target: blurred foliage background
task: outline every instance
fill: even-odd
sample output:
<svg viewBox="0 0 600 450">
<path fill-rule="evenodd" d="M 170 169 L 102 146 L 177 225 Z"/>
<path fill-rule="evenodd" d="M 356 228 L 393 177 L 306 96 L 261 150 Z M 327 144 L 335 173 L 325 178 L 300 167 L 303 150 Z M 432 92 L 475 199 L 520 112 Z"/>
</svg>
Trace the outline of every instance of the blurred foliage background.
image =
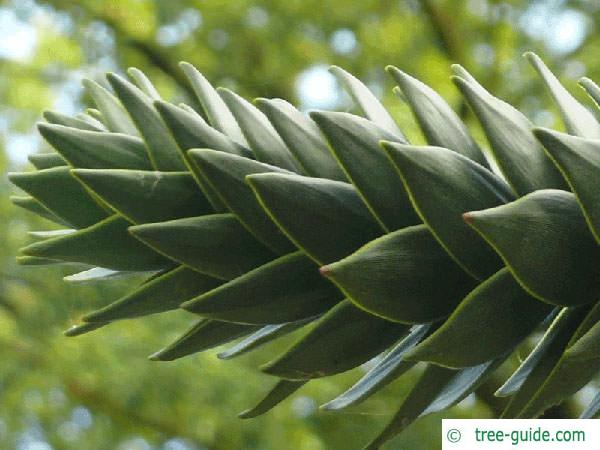
<svg viewBox="0 0 600 450">
<path fill-rule="evenodd" d="M 555 126 L 555 115 L 533 72 L 519 56 L 526 50 L 536 50 L 576 94 L 576 79 L 584 75 L 600 80 L 600 35 L 597 28 L 600 4 L 592 0 L 466 0 L 256 0 L 0 0 L 0 275 L 0 448 L 24 450 L 78 449 L 200 450 L 205 449 L 315 450 L 356 448 L 385 423 L 416 376 L 409 373 L 371 400 L 347 413 L 319 413 L 317 406 L 349 386 L 365 368 L 309 384 L 275 410 L 253 421 L 237 420 L 236 413 L 254 404 L 273 382 L 250 367 L 264 362 L 268 352 L 260 351 L 226 363 L 217 361 L 213 352 L 169 363 L 148 362 L 144 357 L 169 342 L 185 329 L 191 317 L 181 312 L 116 324 L 79 338 L 66 338 L 61 334 L 86 311 L 107 304 L 124 292 L 124 280 L 95 285 L 67 284 L 60 279 L 75 268 L 19 268 L 14 261 L 15 250 L 29 239 L 26 231 L 47 229 L 51 226 L 10 205 L 6 172 L 27 166 L 26 156 L 45 147 L 35 132 L 35 123 L 46 108 L 74 114 L 88 105 L 80 85 L 82 76 L 102 80 L 102 73 L 135 66 L 147 72 L 166 99 L 190 101 L 189 90 L 176 63 L 181 60 L 193 63 L 215 84 L 232 88 L 247 96 L 283 97 L 305 109 L 326 108 L 349 109 L 349 102 L 327 71 L 328 64 L 340 65 L 366 81 L 392 111 L 411 139 L 421 141 L 406 108 L 391 92 L 392 84 L 382 69 L 392 63 L 435 87 L 469 120 L 469 114 L 448 79 L 450 63 L 459 62 L 468 68 L 494 93 L 517 106 L 539 125 Z M 440 448 L 440 415 L 421 420 L 386 448 L 420 450 Z M 491 382 L 452 410 L 451 417 L 492 417 L 500 404 L 489 395 L 498 386 Z M 581 407 L 577 403 L 562 406 L 557 414 L 568 415 Z M 277 342 L 268 349 L 270 353 L 287 344 Z M 578 397 L 585 399 L 593 393 L 586 388 Z"/>
</svg>

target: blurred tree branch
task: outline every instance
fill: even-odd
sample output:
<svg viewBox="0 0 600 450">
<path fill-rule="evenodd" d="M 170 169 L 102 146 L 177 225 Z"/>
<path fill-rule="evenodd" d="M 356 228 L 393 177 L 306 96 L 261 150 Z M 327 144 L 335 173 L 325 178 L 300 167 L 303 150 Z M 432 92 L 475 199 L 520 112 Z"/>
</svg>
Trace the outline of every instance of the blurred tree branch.
<svg viewBox="0 0 600 450">
<path fill-rule="evenodd" d="M 443 50 L 451 62 L 465 65 L 467 60 L 465 48 L 461 40 L 460 34 L 451 17 L 437 5 L 435 0 L 420 0 L 423 10 L 431 25 L 437 40 L 438 44 Z"/>
<path fill-rule="evenodd" d="M 123 401 L 118 401 L 103 390 L 89 388 L 73 377 L 68 377 L 65 381 L 67 394 L 94 412 L 103 414 L 126 428 L 135 425 L 160 433 L 168 437 L 179 437 L 189 439 L 202 445 L 207 445 L 213 450 L 226 450 L 219 442 L 206 443 L 198 433 L 181 425 L 176 416 L 171 420 L 164 416 L 156 417 L 141 413 L 136 407 L 126 407 Z M 48 353 L 41 350 L 43 343 L 37 344 L 30 342 L 17 340 L 0 341 L 4 347 L 9 347 L 19 357 L 27 360 L 27 364 L 38 371 L 47 373 L 48 360 Z M 4 388 L 8 389 L 8 382 L 19 382 L 18 377 L 11 380 L 6 380 Z"/>
<path fill-rule="evenodd" d="M 128 427 L 132 422 L 169 437 L 180 437 L 189 439 L 197 443 L 204 444 L 199 435 L 192 430 L 186 428 L 179 425 L 176 417 L 172 420 L 147 416 L 142 414 L 135 408 L 127 408 L 122 403 L 115 400 L 102 391 L 91 389 L 73 379 L 67 382 L 67 390 L 69 394 L 80 401 L 84 405 L 94 411 L 98 411 L 108 415 L 111 419 L 121 423 Z M 209 446 L 212 450 L 226 450 L 217 442 L 211 442 Z"/>
<path fill-rule="evenodd" d="M 192 90 L 186 78 L 181 70 L 179 70 L 178 63 L 171 58 L 168 54 L 159 47 L 148 40 L 142 39 L 132 35 L 120 22 L 109 15 L 94 8 L 87 2 L 81 2 L 73 0 L 45 0 L 44 2 L 55 8 L 72 14 L 74 9 L 78 9 L 84 13 L 88 18 L 99 21 L 104 23 L 113 30 L 119 43 L 136 51 L 145 57 L 149 63 L 159 69 L 185 91 L 191 99 L 195 98 Z"/>
</svg>

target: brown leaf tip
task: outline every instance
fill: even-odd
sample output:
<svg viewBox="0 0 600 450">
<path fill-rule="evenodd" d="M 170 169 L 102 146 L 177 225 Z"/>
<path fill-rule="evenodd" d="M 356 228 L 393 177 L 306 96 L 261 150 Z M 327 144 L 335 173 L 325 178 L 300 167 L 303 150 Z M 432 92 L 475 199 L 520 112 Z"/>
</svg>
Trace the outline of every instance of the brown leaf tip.
<svg viewBox="0 0 600 450">
<path fill-rule="evenodd" d="M 325 266 L 320 267 L 319 270 L 320 274 L 326 277 L 330 276 L 332 272 L 332 270 L 330 266 L 325 265 Z"/>
</svg>

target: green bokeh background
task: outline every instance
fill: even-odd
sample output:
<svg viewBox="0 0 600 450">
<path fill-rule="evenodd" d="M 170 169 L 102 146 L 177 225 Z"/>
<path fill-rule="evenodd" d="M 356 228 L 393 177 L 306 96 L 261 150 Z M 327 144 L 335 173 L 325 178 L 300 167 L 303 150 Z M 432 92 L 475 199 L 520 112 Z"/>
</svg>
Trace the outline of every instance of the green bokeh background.
<svg viewBox="0 0 600 450">
<path fill-rule="evenodd" d="M 138 280 L 111 281 L 100 284 L 67 284 L 61 278 L 77 270 L 66 267 L 23 268 L 16 265 L 14 255 L 29 239 L 26 231 L 50 229 L 52 225 L 12 206 L 7 197 L 17 191 L 8 185 L 5 172 L 27 168 L 26 155 L 45 149 L 34 128 L 46 108 L 74 114 L 90 104 L 79 85 L 82 76 L 102 80 L 102 73 L 137 66 L 151 77 L 164 97 L 173 101 L 192 101 L 176 62 L 184 60 L 195 64 L 214 84 L 232 88 L 247 97 L 282 97 L 304 108 L 352 109 L 349 101 L 325 70 L 329 64 L 339 65 L 363 79 L 385 102 L 413 142 L 423 142 L 407 109 L 391 92 L 393 85 L 382 69 L 392 63 L 434 87 L 459 110 L 476 135 L 481 135 L 448 78 L 450 63 L 464 64 L 490 91 L 516 105 L 539 125 L 559 127 L 547 95 L 520 54 L 527 50 L 538 51 L 572 91 L 585 99 L 575 80 L 583 75 L 600 80 L 600 39 L 597 28 L 600 6 L 594 1 L 406 0 L 274 0 L 268 1 L 168 0 L 13 0 L 0 3 L 0 448 L 24 450 L 76 449 L 245 450 L 341 450 L 358 448 L 386 424 L 420 370 L 409 373 L 365 403 L 342 413 L 321 413 L 317 406 L 337 395 L 354 382 L 365 368 L 311 383 L 270 413 L 248 422 L 235 418 L 238 412 L 254 404 L 274 382 L 254 368 L 288 345 L 288 338 L 233 361 L 220 362 L 213 351 L 168 363 L 149 362 L 145 357 L 170 342 L 194 319 L 187 313 L 175 312 L 140 320 L 120 322 L 76 339 L 61 334 L 87 311 L 106 305 Z M 441 417 L 492 417 L 500 404 L 489 395 L 500 382 L 495 380 L 451 410 L 420 420 L 399 438 L 387 445 L 387 449 L 427 450 L 440 448 Z M 575 412 L 582 406 L 576 401 L 562 407 L 565 413 Z M 577 398 L 585 401 L 594 391 L 588 387 Z M 502 369 L 507 373 L 517 363 L 516 358 Z"/>
</svg>

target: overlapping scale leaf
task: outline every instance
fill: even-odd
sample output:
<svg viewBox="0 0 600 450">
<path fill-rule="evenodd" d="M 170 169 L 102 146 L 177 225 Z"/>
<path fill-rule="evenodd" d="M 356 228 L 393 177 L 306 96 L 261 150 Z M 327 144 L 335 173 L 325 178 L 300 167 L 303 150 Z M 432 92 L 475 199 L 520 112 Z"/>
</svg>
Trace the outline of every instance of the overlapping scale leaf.
<svg viewBox="0 0 600 450">
<path fill-rule="evenodd" d="M 221 359 L 230 359 L 244 354 L 283 336 L 293 332 L 301 328 L 317 318 L 312 316 L 311 318 L 298 321 L 280 324 L 275 324 L 267 325 L 254 332 L 217 355 Z"/>
<path fill-rule="evenodd" d="M 138 131 L 124 108 L 114 95 L 97 83 L 91 80 L 84 80 L 83 85 L 88 93 L 93 99 L 98 109 L 101 113 L 106 125 L 111 132 L 124 134 L 134 136 L 138 135 Z"/>
<path fill-rule="evenodd" d="M 442 248 L 425 225 L 417 225 L 390 233 L 370 242 L 351 255 L 339 261 L 322 267 L 321 272 L 339 286 L 349 299 L 368 312 L 390 320 L 406 323 L 424 323 L 438 320 L 448 315 L 465 295 L 474 287 L 475 283 L 448 255 Z"/>
<path fill-rule="evenodd" d="M 321 406 L 325 410 L 337 410 L 358 404 L 378 391 L 412 368 L 416 363 L 411 361 L 407 361 L 403 358 L 407 352 L 422 339 L 431 328 L 431 324 L 426 324 L 413 327 L 409 335 L 392 347 L 388 353 L 355 384 L 341 395 Z"/>
<path fill-rule="evenodd" d="M 531 130 L 533 125 L 523 114 L 507 103 L 493 96 L 475 81 L 465 77 L 465 72 L 462 68 L 458 70 L 461 76 L 452 78 L 477 116 L 490 143 L 493 155 L 503 174 L 518 195 L 524 195 L 538 189 L 566 187 L 564 181 L 533 135 Z"/>
<path fill-rule="evenodd" d="M 278 167 L 219 151 L 204 149 L 195 149 L 188 152 L 188 156 L 195 171 L 201 177 L 207 181 L 230 211 L 234 213 L 243 225 L 259 240 L 278 253 L 284 253 L 295 250 L 294 246 L 269 217 L 257 200 L 253 191 L 246 181 L 246 176 L 259 173 L 288 173 Z"/>
<path fill-rule="evenodd" d="M 332 150 L 337 159 L 373 214 L 387 230 L 393 230 L 416 224 L 420 222 L 411 205 L 403 185 L 379 144 L 382 139 L 395 142 L 406 142 L 403 138 L 390 132 L 363 118 L 346 113 L 317 111 L 310 113 L 328 140 Z"/>
<path fill-rule="evenodd" d="M 127 69 L 127 73 L 130 78 L 139 89 L 150 98 L 153 100 L 159 100 L 162 98 L 156 88 L 147 76 L 140 70 L 134 67 L 130 67 L 132 68 Z"/>
<path fill-rule="evenodd" d="M 342 296 L 330 283 L 319 275 L 318 266 L 303 253 L 297 252 L 284 256 L 248 272 L 241 276 L 182 305 L 184 309 L 208 318 L 232 322 L 251 324 L 277 324 L 305 319 L 323 313 L 340 300 Z"/>
<path fill-rule="evenodd" d="M 299 380 L 323 377 L 343 372 L 355 367 L 369 360 L 390 346 L 396 341 L 409 332 L 409 326 L 393 323 L 367 314 L 356 308 L 347 300 L 340 303 L 323 316 L 311 330 L 282 355 L 262 367 L 263 372 L 286 379 Z"/>
<path fill-rule="evenodd" d="M 512 395 L 518 391 L 541 359 L 543 358 L 555 338 L 557 327 L 552 327 L 552 323 L 556 317 L 564 308 L 557 307 L 552 311 L 544 321 L 545 322 L 551 319 L 551 323 L 543 337 L 538 341 L 536 345 L 518 367 L 499 389 L 493 395 L 500 397 L 504 397 Z"/>
<path fill-rule="evenodd" d="M 187 77 L 193 90 L 201 104 L 213 128 L 219 131 L 232 139 L 236 142 L 243 145 L 247 145 L 247 142 L 242 132 L 233 115 L 223 100 L 218 93 L 200 72 L 192 65 L 183 61 L 180 66 Z"/>
<path fill-rule="evenodd" d="M 216 212 L 228 212 L 221 199 L 204 177 L 193 170 L 193 166 L 189 160 L 187 150 L 199 146 L 203 148 L 205 144 L 210 147 L 235 154 L 244 152 L 244 148 L 234 142 L 226 136 L 210 127 L 195 111 L 181 108 L 158 100 L 155 105 L 164 122 L 173 135 L 186 167 L 193 175 L 199 187 Z"/>
<path fill-rule="evenodd" d="M 105 202 L 121 215 L 136 224 L 171 220 L 180 218 L 197 216 L 213 212 L 209 203 L 198 188 L 191 175 L 187 172 L 166 172 L 116 169 L 101 170 L 89 169 L 76 169 L 71 172 Z"/>
<path fill-rule="evenodd" d="M 300 173 L 302 172 L 301 167 L 267 118 L 261 111 L 249 102 L 228 89 L 220 88 L 218 91 L 238 122 L 251 148 L 259 161 L 278 166 L 284 169 Z"/>
<path fill-rule="evenodd" d="M 385 69 L 390 73 L 398 84 L 406 100 L 409 104 L 422 131 L 430 145 L 451 149 L 486 167 L 488 164 L 480 148 L 470 134 L 466 126 L 441 96 L 428 86 L 393 66 L 389 66 Z"/>
<path fill-rule="evenodd" d="M 417 211 L 439 242 L 465 271 L 477 279 L 484 279 L 498 270 L 502 265 L 500 259 L 488 245 L 471 229 L 463 221 L 461 215 L 467 211 L 495 206 L 511 201 L 514 197 L 506 183 L 491 172 L 467 158 L 452 151 L 437 147 L 423 148 L 385 142 L 384 146 L 398 171 Z"/>
<path fill-rule="evenodd" d="M 66 235 L 52 238 L 31 244 L 21 249 L 23 255 L 87 264 L 117 270 L 123 270 L 142 271 L 163 269 L 171 264 L 167 259 L 131 236 L 128 231 L 130 222 L 120 217 L 113 215 L 91 226 Z"/>
<path fill-rule="evenodd" d="M 138 138 L 122 134 L 80 130 L 68 127 L 41 123 L 37 126 L 41 134 L 72 167 L 91 169 L 128 169 L 151 170 L 152 166 L 147 154 L 143 141 Z"/>
<path fill-rule="evenodd" d="M 402 140 L 406 140 L 394 120 L 390 114 L 370 90 L 359 80 L 351 74 L 341 68 L 336 66 L 331 66 L 330 71 L 336 78 L 352 98 L 363 113 L 367 118 L 389 132 L 399 136 Z"/>
<path fill-rule="evenodd" d="M 419 417 L 445 409 L 457 403 L 468 395 L 495 370 L 503 359 L 485 362 L 478 366 L 457 370 L 449 369 L 429 364 L 419 379 L 385 429 L 370 443 L 363 450 L 377 450 L 386 442 L 400 433 Z"/>
<path fill-rule="evenodd" d="M 530 369 L 518 390 L 512 395 L 509 403 L 501 415 L 505 418 L 529 418 L 528 404 L 550 374 L 561 356 L 579 323 L 584 315 L 584 311 L 580 308 L 564 308 L 551 325 L 540 342 L 542 349 L 541 355 L 536 352 L 531 359 L 526 360 L 524 364 L 531 364 Z M 537 412 L 530 416 L 535 418 Z"/>
<path fill-rule="evenodd" d="M 73 117 L 68 116 L 61 113 L 56 112 L 52 111 L 47 111 L 42 115 L 46 121 L 51 124 L 59 125 L 81 130 L 101 132 L 104 130 L 100 127 L 93 125 L 86 121 Z"/>
<path fill-rule="evenodd" d="M 68 167 L 62 166 L 33 172 L 9 173 L 8 177 L 11 182 L 26 192 L 53 214 L 66 223 L 78 228 L 90 226 L 109 216 L 109 212 L 99 204 L 79 182 L 72 176 Z"/>
<path fill-rule="evenodd" d="M 267 117 L 295 157 L 308 175 L 320 178 L 326 178 L 341 181 L 346 181 L 346 177 L 335 160 L 330 153 L 326 142 L 315 123 L 308 117 L 300 112 L 289 103 L 280 99 L 268 99 L 260 98 L 255 100 L 255 104 Z"/>
<path fill-rule="evenodd" d="M 513 274 L 526 290 L 539 299 L 552 304 L 564 306 L 572 306 L 598 301 L 600 296 L 600 250 L 589 230 L 574 194 L 558 190 L 539 190 L 511 203 L 490 209 L 466 214 L 465 220 L 487 240 L 502 257 Z"/>
<path fill-rule="evenodd" d="M 252 152 L 245 146 L 238 143 L 226 135 L 208 125 L 198 113 L 190 111 L 164 101 L 156 101 L 154 105 L 171 132 L 174 138 L 181 149 L 186 150 L 194 148 L 209 148 L 229 153 L 248 157 L 252 157 Z"/>
<path fill-rule="evenodd" d="M 52 222 L 62 225 L 67 226 L 71 226 L 67 221 L 59 217 L 43 205 L 37 200 L 30 196 L 11 196 L 10 201 L 15 205 L 35 214 Z"/>
<path fill-rule="evenodd" d="M 195 324 L 177 340 L 166 347 L 149 356 L 149 359 L 157 361 L 170 361 L 211 349 L 230 342 L 238 338 L 256 331 L 260 327 L 210 320 L 201 320 Z"/>
<path fill-rule="evenodd" d="M 180 171 L 186 169 L 176 143 L 155 109 L 151 98 L 131 83 L 115 74 L 107 74 L 108 80 L 142 136 L 146 145 L 152 165 L 158 170 L 169 171 Z"/>
<path fill-rule="evenodd" d="M 200 272 L 224 280 L 229 280 L 237 277 L 275 258 L 275 255 L 253 237 L 232 214 L 214 214 L 202 216 L 179 219 L 162 222 L 145 224 L 129 227 L 129 232 L 138 239 L 161 254 L 173 260 Z"/>
<path fill-rule="evenodd" d="M 586 312 L 586 308 L 579 308 L 578 317 L 581 322 L 566 345 L 566 348 L 548 375 L 543 381 L 524 408 L 519 414 L 524 417 L 534 417 L 542 413 L 550 407 L 562 401 L 582 388 L 600 372 L 600 360 L 598 350 L 600 346 L 600 303 L 597 303 L 581 321 L 581 313 Z"/>
<path fill-rule="evenodd" d="M 491 277 L 483 282 L 464 299 L 444 324 L 406 356 L 410 359 L 433 362 L 440 365 L 457 368 L 473 366 L 498 357 L 515 348 L 543 319 L 552 308 L 536 300 L 526 293 L 506 269 L 502 269 Z"/>
<path fill-rule="evenodd" d="M 100 267 L 93 267 L 95 268 L 88 269 L 63 277 L 63 280 L 73 283 L 88 283 L 122 278 L 139 275 L 140 272 L 132 271 L 124 271 L 108 269 Z M 148 271 L 150 274 L 156 271 Z"/>
<path fill-rule="evenodd" d="M 351 253 L 365 243 L 384 233 L 366 207 L 352 185 L 336 181 L 277 173 L 250 174 L 247 179 L 257 195 L 262 205 L 276 223 L 288 236 L 295 243 L 317 262 L 322 265 L 333 262 Z"/>
<path fill-rule="evenodd" d="M 597 174 L 600 169 L 600 141 L 576 137 L 546 129 L 537 129 L 533 131 L 566 179 L 581 206 L 586 219 L 595 238 L 600 244 L 600 205 L 598 201 L 598 194 L 600 187 Z"/>
<path fill-rule="evenodd" d="M 524 56 L 528 59 L 545 83 L 558 107 L 564 122 L 569 132 L 574 135 L 589 138 L 596 139 L 600 139 L 600 124 L 589 110 L 581 104 L 564 88 L 560 82 L 537 55 L 531 52 L 527 52 Z"/>
<path fill-rule="evenodd" d="M 39 153 L 33 154 L 28 156 L 28 159 L 35 168 L 39 170 L 68 165 L 65 159 L 57 153 L 53 152 L 49 153 Z"/>
<path fill-rule="evenodd" d="M 223 281 L 199 273 L 183 266 L 179 266 L 141 285 L 135 290 L 105 307 L 87 315 L 82 319 L 87 322 L 106 322 L 143 316 L 177 309 L 182 303 L 219 286 Z"/>
</svg>

